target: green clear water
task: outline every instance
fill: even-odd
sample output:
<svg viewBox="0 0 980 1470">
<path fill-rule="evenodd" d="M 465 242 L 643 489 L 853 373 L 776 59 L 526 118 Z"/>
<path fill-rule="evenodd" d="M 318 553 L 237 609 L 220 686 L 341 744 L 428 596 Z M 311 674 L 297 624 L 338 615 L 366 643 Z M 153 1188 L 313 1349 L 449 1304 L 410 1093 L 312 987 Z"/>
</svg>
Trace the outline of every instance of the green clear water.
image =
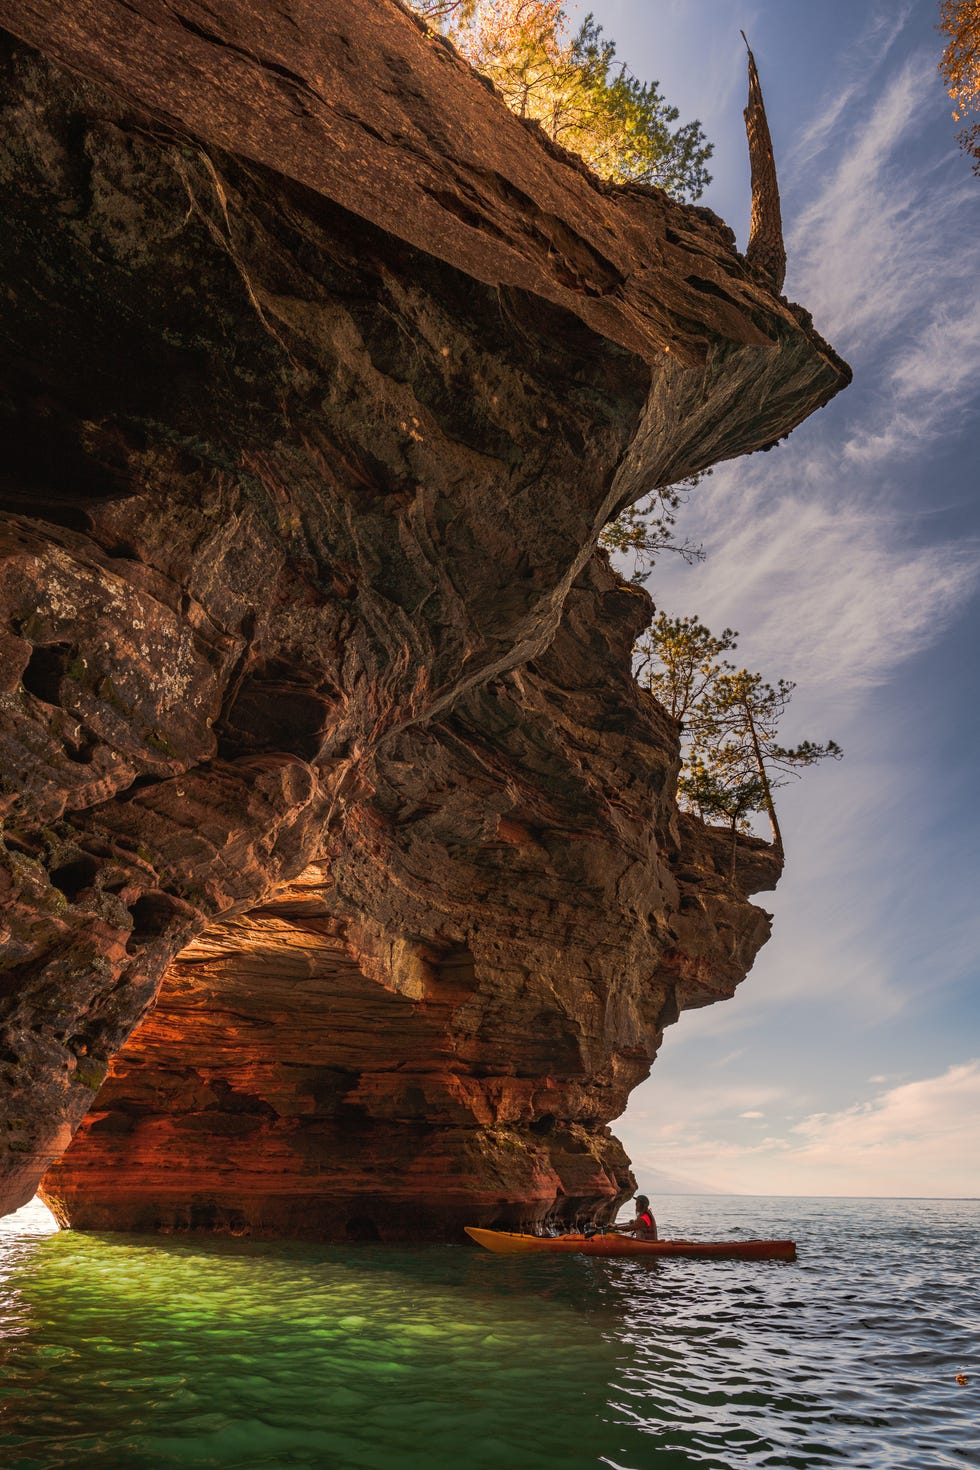
<svg viewBox="0 0 980 1470">
<path fill-rule="evenodd" d="M 91 1465 L 130 1470 L 187 1467 L 327 1467 L 331 1470 L 418 1470 L 457 1465 L 502 1470 L 611 1466 L 616 1470 L 853 1465 L 864 1470 L 974 1470 L 980 1463 L 980 1207 L 972 1202 L 767 1200 L 678 1197 L 658 1201 L 663 1234 L 795 1236 L 801 1248 L 798 1264 L 497 1258 L 470 1246 L 418 1248 L 295 1246 L 234 1241 L 50 1234 L 27 1213 L 0 1223 L 0 1463 L 9 1470 Z"/>
</svg>

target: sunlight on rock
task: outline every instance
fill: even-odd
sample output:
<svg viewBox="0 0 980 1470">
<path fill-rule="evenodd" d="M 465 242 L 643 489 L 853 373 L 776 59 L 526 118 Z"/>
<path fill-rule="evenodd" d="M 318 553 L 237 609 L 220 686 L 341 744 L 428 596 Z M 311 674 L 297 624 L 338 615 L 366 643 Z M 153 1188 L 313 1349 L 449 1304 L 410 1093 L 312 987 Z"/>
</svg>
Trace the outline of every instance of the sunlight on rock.
<svg viewBox="0 0 980 1470">
<path fill-rule="evenodd" d="M 4 1048 L 19 1069 L 4 1101 L 1 1202 L 21 1201 L 41 1175 L 75 1227 L 460 1241 L 463 1225 L 585 1219 L 632 1191 L 627 1157 L 605 1123 L 619 1116 L 678 1012 L 734 993 L 770 932 L 751 888 L 771 889 L 781 864 L 756 843 L 732 871 L 730 831 L 679 824 L 674 797 L 677 729 L 633 678 L 633 645 L 651 615 L 646 594 L 620 579 L 593 543 L 611 513 L 725 459 L 771 446 L 847 385 L 851 370 L 743 256 L 720 218 L 651 189 L 602 189 L 560 148 L 507 109 L 456 53 L 389 0 L 290 7 L 218 0 L 221 23 L 190 41 L 175 8 L 102 0 L 97 28 L 64 19 L 87 11 L 79 0 L 32 0 L 3 54 L 4 105 L 24 137 L 2 160 L 0 339 L 24 371 L 4 393 L 4 515 L 19 516 L 2 600 L 8 673 L 3 762 L 28 782 L 3 908 L 20 1009 Z M 190 150 L 131 122 L 142 111 L 165 112 Z M 92 362 L 91 382 L 62 404 L 65 363 Z M 207 978 L 180 953 L 208 929 Z M 111 850 L 89 838 L 96 807 Z M 43 833 L 62 819 L 56 854 Z"/>
</svg>

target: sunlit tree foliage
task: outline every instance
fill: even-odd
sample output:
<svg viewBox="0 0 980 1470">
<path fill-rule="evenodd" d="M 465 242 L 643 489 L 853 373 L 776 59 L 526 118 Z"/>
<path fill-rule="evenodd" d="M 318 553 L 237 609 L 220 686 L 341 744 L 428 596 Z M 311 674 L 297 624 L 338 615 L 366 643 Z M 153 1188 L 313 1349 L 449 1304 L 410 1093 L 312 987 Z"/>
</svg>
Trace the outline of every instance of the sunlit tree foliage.
<svg viewBox="0 0 980 1470">
<path fill-rule="evenodd" d="M 471 18 L 478 0 L 407 0 L 413 9 L 430 23 L 440 26 L 444 24 L 463 23 Z"/>
<path fill-rule="evenodd" d="M 656 82 L 643 83 L 616 59 L 616 48 L 589 13 L 575 33 L 569 31 L 566 9 L 560 0 L 411 0 L 417 10 L 432 23 L 440 26 L 475 68 L 491 79 L 513 111 L 540 124 L 549 137 L 583 158 L 598 176 L 616 183 L 635 182 L 658 185 L 676 196 L 697 199 L 710 179 L 705 167 L 712 151 L 697 120 L 677 128 L 678 111 L 666 103 Z"/>
<path fill-rule="evenodd" d="M 721 672 L 732 667 L 721 655 L 736 649 L 737 632 L 727 627 L 718 638 L 696 616 L 672 618 L 664 612 L 659 612 L 646 636 L 637 645 L 638 663 L 637 674 L 675 720 L 686 721 L 689 710 L 703 703 Z"/>
<path fill-rule="evenodd" d="M 956 122 L 964 121 L 974 114 L 980 114 L 980 0 L 942 0 L 940 8 L 940 29 L 949 39 L 938 67 L 954 105 L 953 117 Z M 959 141 L 966 152 L 975 158 L 974 172 L 980 175 L 980 120 L 972 122 L 959 133 Z"/>
</svg>

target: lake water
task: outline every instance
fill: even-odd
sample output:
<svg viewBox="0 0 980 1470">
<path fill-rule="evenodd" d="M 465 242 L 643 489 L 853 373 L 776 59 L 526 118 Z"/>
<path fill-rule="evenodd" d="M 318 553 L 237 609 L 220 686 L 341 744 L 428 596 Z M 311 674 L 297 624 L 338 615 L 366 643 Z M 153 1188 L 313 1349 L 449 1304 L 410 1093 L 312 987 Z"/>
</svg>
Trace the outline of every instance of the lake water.
<svg viewBox="0 0 980 1470">
<path fill-rule="evenodd" d="M 294 1246 L 232 1241 L 54 1233 L 36 1206 L 0 1222 L 0 1463 L 9 1470 L 100 1465 L 105 1470 L 162 1470 L 166 1467 L 314 1467 L 318 1470 L 586 1470 L 675 1470 L 852 1466 L 864 1470 L 978 1470 L 980 1455 L 980 1203 L 968 1201 L 812 1200 L 674 1196 L 654 1201 L 662 1236 L 793 1236 L 800 1246 L 797 1264 L 498 1258 L 469 1245 L 417 1248 Z"/>
</svg>

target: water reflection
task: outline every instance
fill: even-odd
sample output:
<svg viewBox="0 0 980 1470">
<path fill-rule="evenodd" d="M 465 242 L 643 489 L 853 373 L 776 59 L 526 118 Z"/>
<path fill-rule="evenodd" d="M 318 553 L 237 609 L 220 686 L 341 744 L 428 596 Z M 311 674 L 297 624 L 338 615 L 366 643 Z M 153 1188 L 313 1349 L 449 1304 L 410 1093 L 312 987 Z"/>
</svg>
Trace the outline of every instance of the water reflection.
<svg viewBox="0 0 980 1470">
<path fill-rule="evenodd" d="M 124 1237 L 76 1236 L 69 1232 L 50 1236 L 11 1264 L 16 1332 L 2 1368 L 6 1399 L 2 1439 L 22 1468 L 86 1463 L 102 1454 L 115 1466 L 205 1465 L 430 1466 L 464 1457 L 474 1465 L 547 1464 L 552 1454 L 573 1467 L 596 1463 L 603 1444 L 602 1416 L 615 1354 L 552 1271 L 540 1273 L 536 1287 L 500 1279 L 492 1260 L 465 1246 L 409 1252 L 379 1248 L 323 1249 L 195 1240 L 156 1242 Z"/>
<path fill-rule="evenodd" d="M 33 1235 L 38 1236 L 51 1233 L 59 1228 L 52 1213 L 39 1197 L 35 1196 L 30 1202 L 11 1214 L 0 1217 L 0 1237 L 7 1235 Z"/>
<path fill-rule="evenodd" d="M 978 1207 L 893 1203 L 674 1200 L 664 1210 L 674 1234 L 798 1234 L 800 1264 L 495 1257 L 470 1246 L 422 1248 L 344 1247 L 60 1234 L 39 1216 L 0 1224 L 0 1272 L 6 1352 L 0 1352 L 0 1460 L 23 1470 L 101 1463 L 130 1470 L 164 1467 L 329 1466 L 333 1470 L 419 1470 L 459 1461 L 488 1470 L 576 1470 L 605 1465 L 625 1470 L 860 1465 L 865 1470 L 980 1464 L 975 1415 L 954 1374 L 970 1357 L 976 1326 Z"/>
<path fill-rule="evenodd" d="M 22 1335 L 26 1330 L 26 1307 L 11 1279 L 16 1270 L 29 1264 L 36 1255 L 38 1244 L 59 1228 L 52 1214 L 40 1200 L 36 1198 L 15 1212 L 0 1218 L 0 1362 L 13 1337 Z"/>
</svg>

